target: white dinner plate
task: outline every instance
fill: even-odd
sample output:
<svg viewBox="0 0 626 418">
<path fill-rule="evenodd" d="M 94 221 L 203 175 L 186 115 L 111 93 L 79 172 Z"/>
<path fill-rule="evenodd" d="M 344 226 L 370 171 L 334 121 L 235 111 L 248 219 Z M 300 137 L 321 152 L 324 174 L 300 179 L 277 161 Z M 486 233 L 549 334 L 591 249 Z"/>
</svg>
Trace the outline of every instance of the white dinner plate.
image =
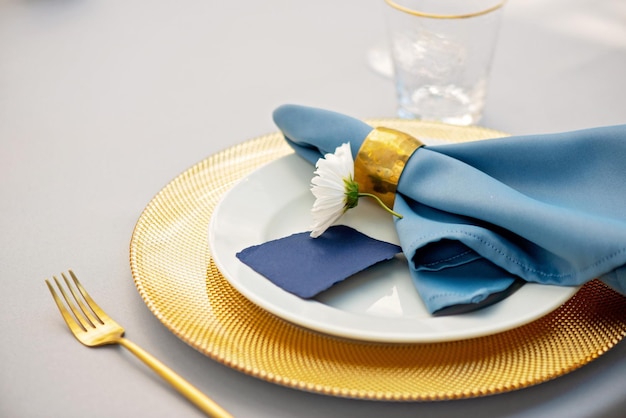
<svg viewBox="0 0 626 418">
<path fill-rule="evenodd" d="M 411 280 L 406 259 L 402 256 L 380 264 L 347 279 L 311 300 L 303 299 L 283 290 L 238 260 L 235 254 L 247 247 L 308 230 L 311 223 L 310 212 L 314 199 L 310 191 L 310 183 L 315 168 L 293 153 L 263 166 L 244 178 L 226 193 L 214 211 L 209 228 L 209 243 L 214 261 L 228 282 L 254 304 L 286 320 L 315 331 L 346 338 L 369 341 L 402 343 L 437 342 L 467 339 L 501 332 L 530 322 L 554 310 L 574 295 L 578 288 L 534 284 L 528 283 L 506 299 L 491 306 L 465 314 L 433 318 L 426 310 Z M 361 199 L 359 205 L 345 214 L 338 222 L 352 227 L 374 238 L 399 244 L 392 217 L 367 199 Z"/>
</svg>

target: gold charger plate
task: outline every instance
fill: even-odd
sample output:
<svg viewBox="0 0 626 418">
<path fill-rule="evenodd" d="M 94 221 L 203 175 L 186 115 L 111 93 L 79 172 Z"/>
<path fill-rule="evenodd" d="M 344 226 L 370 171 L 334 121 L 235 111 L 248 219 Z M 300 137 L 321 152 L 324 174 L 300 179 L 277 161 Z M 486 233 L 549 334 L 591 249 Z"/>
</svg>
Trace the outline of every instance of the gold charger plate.
<svg viewBox="0 0 626 418">
<path fill-rule="evenodd" d="M 505 392 L 546 381 L 574 370 L 598 357 L 619 342 L 626 334 L 626 299 L 598 281 L 589 282 L 571 299 L 555 311 L 529 324 L 498 334 L 467 340 L 428 344 L 386 344 L 348 340 L 317 333 L 291 324 L 257 307 L 236 291 L 220 273 L 212 260 L 207 240 L 207 231 L 213 210 L 225 192 L 239 180 L 260 166 L 292 152 L 278 132 L 253 139 L 209 157 L 178 176 L 155 196 L 142 213 L 133 232 L 130 247 L 131 270 L 137 288 L 146 305 L 167 328 L 185 342 L 209 357 L 242 372 L 280 385 L 328 395 L 363 399 L 404 401 L 458 399 Z M 505 136 L 500 132 L 478 127 L 459 127 L 433 123 L 389 119 L 367 120 L 371 125 L 382 125 L 402 130 L 419 137 L 455 142 Z"/>
</svg>

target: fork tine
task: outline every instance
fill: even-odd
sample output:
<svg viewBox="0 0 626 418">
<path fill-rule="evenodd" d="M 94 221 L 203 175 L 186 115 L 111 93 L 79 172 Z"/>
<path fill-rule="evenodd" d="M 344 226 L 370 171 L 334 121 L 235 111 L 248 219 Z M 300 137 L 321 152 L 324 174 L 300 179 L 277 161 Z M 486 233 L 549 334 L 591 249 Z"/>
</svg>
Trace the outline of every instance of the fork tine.
<svg viewBox="0 0 626 418">
<path fill-rule="evenodd" d="M 76 286 L 72 286 L 72 285 L 64 273 L 61 274 L 65 282 L 73 297 L 84 316 L 92 327 L 96 327 L 96 323 L 102 324 L 104 323 L 97 313 L 95 313 L 91 307 L 87 308 L 83 302 L 83 300 L 87 301 L 88 306 L 90 302 L 86 300 L 84 296 L 84 287 L 81 292 L 82 287 L 77 281 L 76 277 L 70 269 L 69 272 L 73 279 Z M 83 297 L 82 299 L 75 291 L 73 287 L 77 287 L 80 293 Z"/>
<path fill-rule="evenodd" d="M 112 320 L 106 313 L 95 301 L 88 293 L 82 285 L 72 270 L 68 270 L 68 271 L 74 282 L 76 286 L 91 310 L 102 324 L 105 321 Z"/>
<path fill-rule="evenodd" d="M 62 316 L 64 320 L 72 332 L 75 333 L 83 331 L 86 331 L 85 327 L 81 323 L 76 321 L 72 315 L 67 309 L 47 278 L 45 281 Z M 58 286 L 60 285 L 54 276 L 54 279 Z M 62 288 L 58 287 L 60 291 L 63 292 Z"/>
<path fill-rule="evenodd" d="M 57 278 L 54 275 L 53 277 L 62 295 L 65 300 L 66 304 L 70 309 L 74 316 L 74 319 L 81 325 L 84 330 L 88 330 L 90 328 L 94 328 L 95 326 L 87 316 L 81 314 L 82 308 L 77 308 L 75 304 L 65 290 Z M 76 300 L 76 297 L 73 291 L 64 275 L 62 275 L 66 282 L 68 286 L 70 291 Z"/>
</svg>

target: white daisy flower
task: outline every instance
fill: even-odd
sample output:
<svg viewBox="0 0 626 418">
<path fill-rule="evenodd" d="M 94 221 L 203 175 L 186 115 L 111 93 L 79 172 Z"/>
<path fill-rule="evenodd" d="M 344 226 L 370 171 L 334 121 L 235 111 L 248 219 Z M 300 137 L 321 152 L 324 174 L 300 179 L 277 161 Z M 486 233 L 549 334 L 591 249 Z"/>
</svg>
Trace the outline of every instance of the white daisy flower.
<svg viewBox="0 0 626 418">
<path fill-rule="evenodd" d="M 311 190 L 316 199 L 312 209 L 312 216 L 313 220 L 311 237 L 317 238 L 347 211 L 358 203 L 358 184 L 353 181 L 354 173 L 354 164 L 349 143 L 344 143 L 336 149 L 334 154 L 329 153 L 317 161 L 315 175 L 311 182 Z M 355 191 L 351 198 L 347 192 L 348 188 Z"/>
<path fill-rule="evenodd" d="M 359 185 L 354 180 L 354 163 L 351 151 L 350 143 L 344 143 L 336 149 L 334 154 L 330 152 L 317 161 L 315 175 L 311 182 L 311 190 L 316 199 L 312 209 L 313 222 L 310 235 L 314 239 L 321 235 L 348 210 L 357 206 L 359 197 L 364 196 L 370 196 L 378 200 L 387 211 L 401 218 L 401 216 L 387 208 L 377 197 L 367 193 L 359 193 Z"/>
</svg>

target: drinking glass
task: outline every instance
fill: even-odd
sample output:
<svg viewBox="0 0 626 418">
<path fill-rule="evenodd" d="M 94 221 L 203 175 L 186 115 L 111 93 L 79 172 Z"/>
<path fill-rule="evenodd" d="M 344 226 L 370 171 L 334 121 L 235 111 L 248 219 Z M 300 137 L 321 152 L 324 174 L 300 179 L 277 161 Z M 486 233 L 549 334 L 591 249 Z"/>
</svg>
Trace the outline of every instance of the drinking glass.
<svg viewBox="0 0 626 418">
<path fill-rule="evenodd" d="M 398 103 L 398 115 L 403 118 L 414 118 L 463 125 L 475 124 L 481 117 L 485 103 L 489 74 L 499 28 L 504 0 L 385 0 L 390 51 L 393 62 L 394 74 Z"/>
</svg>

